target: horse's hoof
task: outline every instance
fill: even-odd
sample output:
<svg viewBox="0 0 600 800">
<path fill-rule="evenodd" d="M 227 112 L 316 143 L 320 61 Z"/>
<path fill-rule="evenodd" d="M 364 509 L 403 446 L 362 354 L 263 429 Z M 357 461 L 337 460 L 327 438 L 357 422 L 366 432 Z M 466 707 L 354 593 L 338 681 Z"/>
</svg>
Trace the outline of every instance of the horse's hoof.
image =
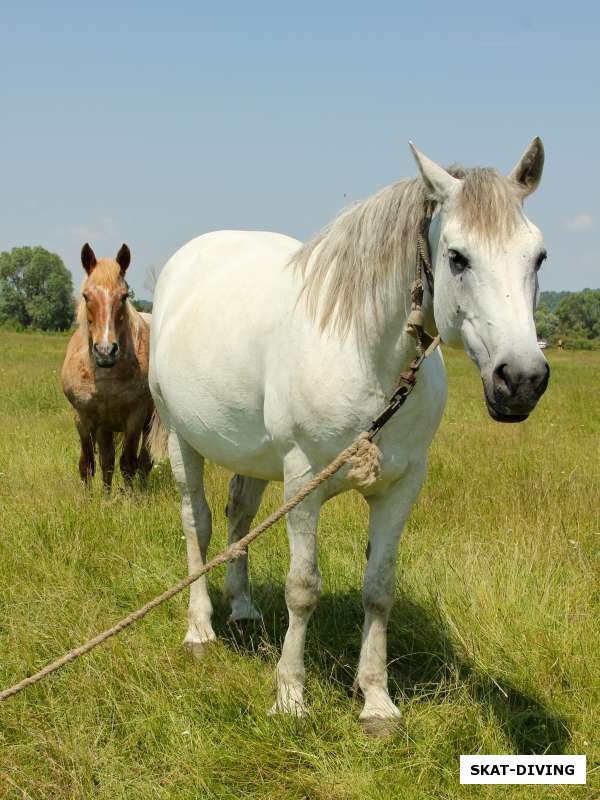
<svg viewBox="0 0 600 800">
<path fill-rule="evenodd" d="M 203 638 L 203 639 L 186 636 L 183 643 L 185 650 L 197 660 L 202 660 L 207 654 L 211 646 L 216 640 L 216 637 L 213 633 L 212 637 Z"/>
<path fill-rule="evenodd" d="M 262 615 L 254 606 L 250 605 L 243 606 L 245 607 L 233 609 L 227 621 L 229 624 L 236 623 L 238 624 L 243 623 L 250 623 L 262 621 Z"/>
<path fill-rule="evenodd" d="M 387 736 L 394 732 L 398 727 L 402 716 L 400 711 L 387 694 L 380 692 L 378 697 L 370 702 L 366 702 L 359 716 L 359 720 L 365 734 L 372 736 Z"/>
<path fill-rule="evenodd" d="M 386 718 L 380 717 L 371 717 L 369 718 L 361 717 L 360 722 L 363 732 L 366 736 L 375 737 L 386 737 L 391 735 L 399 729 L 400 725 L 400 717 L 390 717 Z"/>
<path fill-rule="evenodd" d="M 285 715 L 292 716 L 299 719 L 307 717 L 310 713 L 308 707 L 302 702 L 298 702 L 290 701 L 284 704 L 277 700 L 267 713 L 267 716 L 272 717 L 278 715 Z"/>
</svg>

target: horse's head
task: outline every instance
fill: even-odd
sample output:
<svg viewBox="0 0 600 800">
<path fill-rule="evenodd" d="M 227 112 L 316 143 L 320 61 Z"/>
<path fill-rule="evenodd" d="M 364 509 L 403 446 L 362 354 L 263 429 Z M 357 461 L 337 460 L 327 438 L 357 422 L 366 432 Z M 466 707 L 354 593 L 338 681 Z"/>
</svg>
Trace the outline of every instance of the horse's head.
<svg viewBox="0 0 600 800">
<path fill-rule="evenodd" d="M 538 292 L 537 273 L 546 256 L 542 235 L 536 226 L 522 212 L 522 201 L 538 187 L 543 169 L 544 152 L 541 140 L 535 137 L 510 176 L 504 177 L 494 169 L 446 170 L 412 147 L 427 190 L 437 204 L 430 228 L 430 242 L 435 276 L 434 309 L 435 321 L 443 341 L 452 345 L 461 343 L 480 370 L 490 416 L 499 421 L 522 421 L 528 416 L 547 387 L 549 367 L 538 346 L 533 316 Z"/>
<path fill-rule="evenodd" d="M 81 256 L 82 264 L 87 274 L 82 293 L 92 355 L 98 367 L 112 367 L 120 356 L 122 336 L 126 321 L 129 290 L 124 277 L 131 258 L 129 248 L 123 244 L 114 260 L 105 258 L 98 261 L 90 245 L 86 243 L 82 249 Z"/>
</svg>

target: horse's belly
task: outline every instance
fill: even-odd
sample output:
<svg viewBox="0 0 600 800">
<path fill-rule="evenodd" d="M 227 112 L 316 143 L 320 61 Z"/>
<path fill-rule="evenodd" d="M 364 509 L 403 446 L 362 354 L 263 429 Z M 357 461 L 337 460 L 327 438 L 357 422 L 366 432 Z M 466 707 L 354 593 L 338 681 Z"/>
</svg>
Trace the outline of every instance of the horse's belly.
<svg viewBox="0 0 600 800">
<path fill-rule="evenodd" d="M 214 381 L 202 380 L 202 375 L 208 375 L 202 369 L 198 370 L 199 380 L 181 380 L 181 374 L 174 363 L 173 369 L 163 372 L 161 380 L 161 398 L 166 407 L 170 426 L 201 455 L 233 471 L 269 480 L 280 480 L 282 475 L 281 459 L 274 444 L 265 427 L 262 406 L 257 396 L 245 395 L 239 391 L 228 396 L 226 385 L 219 386 L 217 392 Z"/>
<path fill-rule="evenodd" d="M 265 385 L 263 364 L 257 342 L 241 341 L 227 333 L 227 325 L 215 321 L 212 325 L 200 316 L 172 326 L 163 336 L 157 347 L 156 364 L 159 410 L 165 409 L 169 425 L 198 452 L 207 458 L 233 471 L 266 479 L 279 479 L 281 475 L 281 460 L 265 422 Z M 199 341 L 205 346 L 194 346 Z"/>
<path fill-rule="evenodd" d="M 136 426 L 141 418 L 142 423 L 151 413 L 153 404 L 151 396 L 146 386 L 146 391 L 131 389 L 122 391 L 119 395 L 100 393 L 81 394 L 75 397 L 68 397 L 72 405 L 79 416 L 88 418 L 95 426 L 116 432 L 122 432 L 134 422 Z"/>
</svg>

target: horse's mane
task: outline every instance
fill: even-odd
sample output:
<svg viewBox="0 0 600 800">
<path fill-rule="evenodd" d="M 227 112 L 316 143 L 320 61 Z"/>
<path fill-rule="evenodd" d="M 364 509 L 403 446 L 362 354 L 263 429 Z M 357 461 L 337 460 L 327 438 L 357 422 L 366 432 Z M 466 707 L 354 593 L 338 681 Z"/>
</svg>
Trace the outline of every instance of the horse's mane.
<svg viewBox="0 0 600 800">
<path fill-rule="evenodd" d="M 367 199 L 345 210 L 324 229 L 304 245 L 293 258 L 293 264 L 303 279 L 302 296 L 312 317 L 318 320 L 322 331 L 330 327 L 344 337 L 352 327 L 364 335 L 367 311 L 372 310 L 377 320 L 397 306 L 399 298 L 403 298 L 408 312 L 409 291 L 416 259 L 417 237 L 425 220 L 434 212 L 436 204 L 427 194 L 422 177 L 402 180 L 383 189 Z M 457 200 L 462 226 L 489 241 L 502 239 L 513 232 L 522 213 L 519 198 L 513 182 L 492 168 L 466 169 L 455 166 L 449 168 L 450 174 L 464 181 Z"/>
<path fill-rule="evenodd" d="M 82 294 L 86 287 L 99 286 L 113 290 L 126 283 L 121 273 L 121 267 L 117 262 L 109 258 L 101 258 L 82 285 Z M 140 314 L 128 298 L 126 302 L 127 317 L 129 321 L 134 342 L 138 340 L 140 329 L 144 322 Z M 87 334 L 88 326 L 85 301 L 81 295 L 77 309 L 76 320 L 79 328 Z"/>
</svg>

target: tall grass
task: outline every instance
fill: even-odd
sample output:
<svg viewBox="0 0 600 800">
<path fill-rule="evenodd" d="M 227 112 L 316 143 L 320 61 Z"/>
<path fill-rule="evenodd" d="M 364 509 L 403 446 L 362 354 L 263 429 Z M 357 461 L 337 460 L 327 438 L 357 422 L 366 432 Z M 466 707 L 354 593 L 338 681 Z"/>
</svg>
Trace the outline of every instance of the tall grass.
<svg viewBox="0 0 600 800">
<path fill-rule="evenodd" d="M 358 654 L 362 618 L 360 589 L 365 560 L 366 505 L 358 495 L 347 494 L 324 507 L 320 528 L 320 561 L 325 588 L 307 640 L 307 694 L 313 714 L 304 721 L 265 716 L 274 694 L 274 671 L 287 619 L 283 591 L 287 560 L 286 536 L 281 524 L 254 545 L 250 556 L 255 598 L 264 615 L 264 625 L 244 634 L 228 628 L 220 595 L 223 573 L 210 575 L 219 641 L 201 663 L 190 659 L 182 649 L 187 598 L 179 597 L 115 640 L 46 681 L 0 706 L 0 797 L 133 799 L 196 798 L 349 798 L 598 797 L 598 602 L 600 353 L 550 353 L 552 382 L 535 415 L 521 426 L 502 426 L 488 420 L 476 371 L 461 354 L 446 353 L 450 377 L 450 405 L 432 450 L 428 480 L 403 537 L 389 643 L 391 691 L 404 713 L 402 728 L 386 739 L 365 738 L 357 720 L 360 705 L 351 690 Z M 153 471 L 148 491 L 102 497 L 99 484 L 85 497 L 77 475 L 78 442 L 66 402 L 60 394 L 58 373 L 66 338 L 0 332 L 0 685 L 9 685 L 133 609 L 186 572 L 177 496 L 167 465 Z M 587 753 L 588 787 L 461 787 L 458 782 L 458 755 L 474 753 Z M 227 473 L 211 465 L 206 478 L 215 520 L 214 553 L 224 545 Z M 280 486 L 271 486 L 261 516 L 281 500 Z"/>
</svg>

